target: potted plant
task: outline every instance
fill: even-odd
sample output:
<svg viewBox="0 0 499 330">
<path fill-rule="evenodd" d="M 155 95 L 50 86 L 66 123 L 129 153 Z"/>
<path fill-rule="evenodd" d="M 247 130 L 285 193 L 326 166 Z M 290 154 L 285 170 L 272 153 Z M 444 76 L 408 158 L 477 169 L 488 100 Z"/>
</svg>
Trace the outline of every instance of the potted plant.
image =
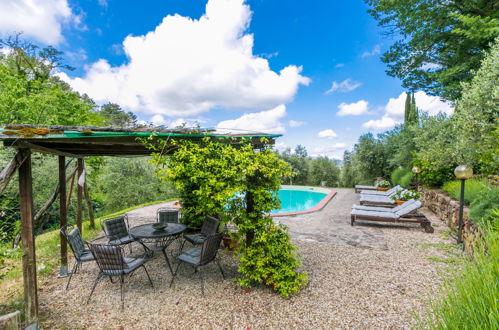
<svg viewBox="0 0 499 330">
<path fill-rule="evenodd" d="M 409 200 L 412 199 L 419 199 L 420 196 L 418 192 L 414 191 L 407 190 L 405 191 L 399 191 L 392 196 L 391 199 L 396 201 L 396 204 L 399 205 L 403 204 L 404 202 Z"/>
<path fill-rule="evenodd" d="M 230 251 L 234 251 L 239 247 L 239 243 L 240 243 L 238 234 L 233 227 L 230 228 L 226 225 L 224 229 L 224 232 L 222 240 L 223 240 L 223 247 Z"/>
<path fill-rule="evenodd" d="M 390 182 L 386 180 L 385 180 L 378 182 L 377 186 L 376 184 L 377 190 L 382 191 L 387 191 L 390 187 Z"/>
</svg>

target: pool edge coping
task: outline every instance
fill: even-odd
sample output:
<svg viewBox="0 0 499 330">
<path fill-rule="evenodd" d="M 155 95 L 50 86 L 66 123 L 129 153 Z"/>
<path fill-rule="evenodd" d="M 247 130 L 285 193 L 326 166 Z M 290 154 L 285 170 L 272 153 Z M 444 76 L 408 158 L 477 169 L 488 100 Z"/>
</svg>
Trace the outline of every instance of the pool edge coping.
<svg viewBox="0 0 499 330">
<path fill-rule="evenodd" d="M 273 217 L 292 216 L 311 213 L 319 211 L 325 207 L 331 200 L 336 194 L 338 192 L 335 190 L 331 190 L 329 194 L 328 194 L 316 205 L 312 208 L 306 210 L 295 212 L 282 213 L 274 214 L 269 214 L 269 216 Z"/>
</svg>

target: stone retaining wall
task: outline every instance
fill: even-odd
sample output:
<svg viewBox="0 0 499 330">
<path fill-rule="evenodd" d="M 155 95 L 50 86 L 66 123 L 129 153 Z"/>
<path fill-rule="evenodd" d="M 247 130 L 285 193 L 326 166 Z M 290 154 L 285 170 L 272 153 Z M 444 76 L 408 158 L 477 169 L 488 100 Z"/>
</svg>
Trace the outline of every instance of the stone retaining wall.
<svg viewBox="0 0 499 330">
<path fill-rule="evenodd" d="M 451 228 L 457 231 L 459 211 L 460 203 L 439 190 L 433 190 L 420 187 L 419 191 L 422 203 Z M 463 211 L 463 224 L 464 222 L 463 239 L 465 249 L 468 253 L 472 253 L 472 246 L 482 235 L 479 228 L 468 218 L 469 210 L 466 206 Z"/>
</svg>

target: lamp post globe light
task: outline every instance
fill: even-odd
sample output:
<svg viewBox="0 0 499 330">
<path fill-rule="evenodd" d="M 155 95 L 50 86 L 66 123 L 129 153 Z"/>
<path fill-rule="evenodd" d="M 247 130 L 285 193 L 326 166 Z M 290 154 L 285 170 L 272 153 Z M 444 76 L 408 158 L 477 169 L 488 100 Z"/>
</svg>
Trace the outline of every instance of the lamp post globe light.
<svg viewBox="0 0 499 330">
<path fill-rule="evenodd" d="M 418 179 L 418 175 L 421 171 L 421 170 L 418 166 L 414 166 L 412 169 L 412 171 L 415 175 L 416 185 L 416 191 L 418 191 L 419 186 Z"/>
<path fill-rule="evenodd" d="M 458 223 L 458 236 L 457 243 L 462 243 L 462 237 L 463 215 L 464 202 L 465 184 L 465 180 L 469 179 L 473 174 L 472 168 L 465 165 L 460 165 L 455 168 L 454 173 L 457 178 L 461 180 L 460 204 Z"/>
</svg>

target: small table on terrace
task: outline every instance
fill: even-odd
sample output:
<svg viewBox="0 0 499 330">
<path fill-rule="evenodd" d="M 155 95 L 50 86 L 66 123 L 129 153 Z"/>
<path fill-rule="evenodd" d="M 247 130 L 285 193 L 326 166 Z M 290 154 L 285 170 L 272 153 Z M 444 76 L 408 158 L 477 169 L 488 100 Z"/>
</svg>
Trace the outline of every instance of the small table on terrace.
<svg viewBox="0 0 499 330">
<path fill-rule="evenodd" d="M 150 256 L 156 251 L 162 251 L 168 266 L 173 276 L 173 271 L 168 257 L 166 252 L 166 248 L 181 235 L 186 228 L 186 225 L 175 223 L 168 223 L 167 227 L 163 230 L 157 230 L 152 227 L 153 223 L 131 227 L 128 233 L 145 248 L 147 254 Z M 146 243 L 152 243 L 154 246 L 147 246 Z"/>
</svg>

